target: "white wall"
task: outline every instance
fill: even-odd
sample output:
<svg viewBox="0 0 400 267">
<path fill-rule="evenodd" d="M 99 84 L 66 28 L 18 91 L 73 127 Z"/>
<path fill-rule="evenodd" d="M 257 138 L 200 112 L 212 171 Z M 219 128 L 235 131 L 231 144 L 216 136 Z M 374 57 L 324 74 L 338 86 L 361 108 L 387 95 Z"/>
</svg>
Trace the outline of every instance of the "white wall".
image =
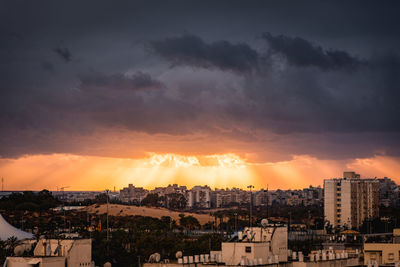
<svg viewBox="0 0 400 267">
<path fill-rule="evenodd" d="M 335 208 L 337 203 L 336 202 L 336 196 L 335 198 L 336 190 L 336 181 L 334 180 L 324 180 L 324 213 L 325 219 L 329 221 L 331 225 L 335 227 L 337 225 L 336 220 L 336 213 Z"/>
</svg>

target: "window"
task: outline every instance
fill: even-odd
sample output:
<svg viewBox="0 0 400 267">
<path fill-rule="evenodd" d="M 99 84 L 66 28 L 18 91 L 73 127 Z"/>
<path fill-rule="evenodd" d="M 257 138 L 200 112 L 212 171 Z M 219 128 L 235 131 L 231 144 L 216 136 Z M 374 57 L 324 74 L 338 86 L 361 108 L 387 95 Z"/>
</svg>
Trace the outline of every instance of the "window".
<svg viewBox="0 0 400 267">
<path fill-rule="evenodd" d="M 388 256 L 389 261 L 390 260 L 394 260 L 394 253 L 389 253 Z"/>
<path fill-rule="evenodd" d="M 251 253 L 251 247 L 250 246 L 246 246 L 245 249 L 246 254 L 247 253 Z"/>
</svg>

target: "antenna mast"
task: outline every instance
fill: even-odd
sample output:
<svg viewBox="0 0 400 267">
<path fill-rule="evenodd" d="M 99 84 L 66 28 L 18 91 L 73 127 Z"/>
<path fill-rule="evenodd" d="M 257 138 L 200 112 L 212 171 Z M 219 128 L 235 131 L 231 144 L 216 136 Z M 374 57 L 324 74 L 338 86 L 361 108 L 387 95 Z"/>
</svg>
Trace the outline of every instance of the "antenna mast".
<svg viewBox="0 0 400 267">
<path fill-rule="evenodd" d="M 266 204 L 267 218 L 269 218 L 269 199 L 268 192 L 269 194 L 268 189 L 268 185 L 267 183 L 266 192 L 266 202 L 267 202 Z"/>
<path fill-rule="evenodd" d="M 254 186 L 253 185 L 250 185 L 246 187 L 249 188 L 250 194 L 249 213 L 250 227 L 250 231 L 252 231 L 252 211 L 253 205 L 252 192 L 252 188 L 254 188 Z"/>
</svg>

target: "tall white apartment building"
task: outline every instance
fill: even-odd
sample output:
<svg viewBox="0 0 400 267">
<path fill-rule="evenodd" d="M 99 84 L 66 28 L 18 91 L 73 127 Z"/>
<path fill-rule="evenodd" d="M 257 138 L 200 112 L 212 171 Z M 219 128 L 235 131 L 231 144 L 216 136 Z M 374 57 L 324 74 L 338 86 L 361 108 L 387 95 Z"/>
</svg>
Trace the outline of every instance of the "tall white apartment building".
<svg viewBox="0 0 400 267">
<path fill-rule="evenodd" d="M 350 228 L 356 228 L 360 226 L 366 218 L 374 218 L 379 216 L 379 181 L 376 179 L 361 179 L 359 174 L 352 172 L 344 172 L 343 178 L 334 178 L 324 180 L 324 211 L 325 219 L 334 227 L 341 227 L 346 226 Z"/>
<path fill-rule="evenodd" d="M 211 206 L 211 188 L 207 186 L 194 186 L 189 192 L 188 190 L 186 195 L 187 201 L 187 207 L 191 208 L 195 207 L 200 208 L 210 208 Z"/>
</svg>

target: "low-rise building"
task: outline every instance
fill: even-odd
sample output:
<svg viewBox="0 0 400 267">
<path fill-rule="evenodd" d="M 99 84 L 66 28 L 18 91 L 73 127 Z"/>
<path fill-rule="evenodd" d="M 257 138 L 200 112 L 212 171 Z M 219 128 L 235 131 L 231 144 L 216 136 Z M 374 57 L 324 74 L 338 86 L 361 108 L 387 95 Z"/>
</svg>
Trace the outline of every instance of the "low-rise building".
<svg viewBox="0 0 400 267">
<path fill-rule="evenodd" d="M 258 265 L 260 260 L 265 262 L 260 264 L 287 262 L 288 258 L 288 244 L 287 225 L 268 225 L 266 224 L 262 227 L 246 227 L 243 232 L 239 232 L 238 236 L 238 240 L 231 242 L 222 242 L 221 249 L 222 261 L 227 265 L 241 265 L 245 264 L 247 265 L 251 262 L 256 261 Z"/>
<path fill-rule="evenodd" d="M 400 261 L 400 229 L 393 229 L 393 237 L 391 237 L 387 240 L 384 239 L 382 242 L 368 242 L 364 243 L 364 265 L 373 266 L 388 266 L 398 264 Z"/>
<path fill-rule="evenodd" d="M 364 265 L 375 265 L 376 264 L 380 266 L 387 265 L 393 265 L 400 260 L 399 256 L 400 252 L 400 243 L 364 243 Z"/>
<path fill-rule="evenodd" d="M 30 267 L 34 266 L 47 267 L 65 267 L 65 258 L 63 257 L 7 257 L 5 263 L 4 262 L 4 267 Z"/>
<path fill-rule="evenodd" d="M 43 266 L 52 266 L 56 267 L 58 266 L 73 267 L 92 266 L 92 239 L 41 239 L 36 245 L 33 252 L 33 257 L 7 257 L 5 262 L 4 267 L 12 267 L 16 266 L 20 267 Z"/>
<path fill-rule="evenodd" d="M 120 197 L 121 201 L 126 202 L 140 202 L 145 198 L 149 191 L 141 187 L 136 187 L 131 184 L 129 184 L 128 187 L 126 187 L 120 190 Z"/>
</svg>

